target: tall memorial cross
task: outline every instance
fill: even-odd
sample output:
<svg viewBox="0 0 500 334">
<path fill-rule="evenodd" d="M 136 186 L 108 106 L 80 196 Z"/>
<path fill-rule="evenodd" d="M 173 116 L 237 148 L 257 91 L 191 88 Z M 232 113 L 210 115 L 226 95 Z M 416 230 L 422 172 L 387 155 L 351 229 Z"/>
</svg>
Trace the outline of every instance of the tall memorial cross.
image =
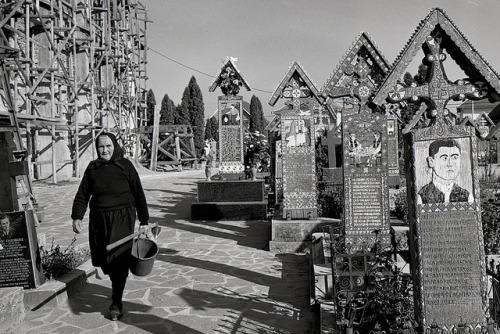
<svg viewBox="0 0 500 334">
<path fill-rule="evenodd" d="M 250 88 L 237 69 L 234 63 L 237 59 L 228 57 L 219 74 L 214 80 L 209 89 L 211 93 L 219 86 L 224 96 L 218 97 L 219 141 L 219 173 L 226 176 L 235 178 L 241 176 L 244 171 L 243 124 L 243 100 L 242 96 L 238 96 L 239 90 L 243 86 L 250 92 Z"/>
<path fill-rule="evenodd" d="M 26 161 L 14 161 L 14 156 L 13 152 L 15 147 L 12 137 L 12 132 L 7 131 L 5 132 L 1 131 L 0 134 L 0 211 L 5 212 L 17 211 L 19 208 L 18 204 L 16 176 L 24 175 L 28 175 L 28 167 Z"/>
<path fill-rule="evenodd" d="M 413 270 L 416 287 L 416 312 L 420 322 L 427 326 L 436 325 L 442 328 L 451 328 L 461 323 L 472 327 L 484 326 L 486 321 L 484 312 L 486 284 L 483 238 L 480 214 L 479 189 L 477 170 L 477 147 L 474 129 L 463 125 L 455 125 L 445 108 L 449 100 L 453 98 L 478 97 L 481 93 L 476 86 L 462 82 L 450 83 L 446 77 L 442 63 L 445 58 L 441 51 L 439 40 L 431 37 L 425 41 L 429 51 L 426 57 L 432 64 L 428 83 L 417 87 L 409 87 L 402 90 L 400 86 L 389 93 L 389 99 L 395 101 L 407 98 L 417 99 L 421 97 L 429 100 L 433 108 L 430 115 L 436 119 L 428 127 L 411 131 L 405 137 L 405 153 L 410 162 L 407 182 L 409 191 L 411 231 L 412 235 L 411 246 L 416 259 Z M 442 184 L 453 185 L 450 194 L 442 192 Z M 417 114 L 410 124 L 415 124 L 422 115 Z M 442 173 L 446 167 L 446 176 Z"/>
<path fill-rule="evenodd" d="M 370 249 L 378 243 L 383 247 L 390 245 L 389 212 L 388 168 L 387 161 L 388 152 L 386 131 L 387 125 L 385 115 L 373 113 L 363 108 L 361 112 L 348 114 L 343 117 L 342 133 L 343 143 L 344 207 L 344 223 L 346 248 L 349 253 L 361 252 Z"/>
<path fill-rule="evenodd" d="M 316 198 L 315 134 L 313 107 L 320 102 L 317 89 L 299 64 L 295 62 L 289 70 L 270 99 L 269 104 L 273 107 L 279 98 L 283 98 L 286 106 L 280 112 L 280 123 L 282 160 L 282 183 L 283 195 L 282 218 L 289 220 L 294 219 L 311 219 L 317 217 L 318 212 Z"/>
<path fill-rule="evenodd" d="M 356 108 L 344 108 L 342 112 L 343 172 L 344 196 L 344 223 L 346 250 L 350 253 L 354 253 L 371 249 L 377 242 L 383 247 L 390 245 L 389 210 L 387 128 L 387 117 L 382 114 L 374 114 L 368 105 L 369 100 L 376 88 L 376 84 L 370 74 L 378 68 L 382 72 L 388 69 L 387 64 L 380 64 L 375 61 L 375 50 L 372 46 L 370 55 L 372 59 L 370 67 L 366 57 L 360 54 L 360 49 L 351 51 L 340 66 L 341 73 L 337 72 L 334 76 L 339 81 L 330 81 L 322 93 L 327 98 L 351 97 Z M 366 37 L 362 36 L 361 40 L 367 43 Z"/>
<path fill-rule="evenodd" d="M 488 333 L 489 303 L 481 214 L 480 194 L 476 129 L 465 123 L 457 124 L 456 120 L 446 107 L 450 99 L 463 98 L 479 99 L 486 96 L 498 100 L 500 93 L 500 79 L 440 8 L 435 8 L 419 25 L 412 38 L 393 65 L 391 72 L 385 78 L 372 100 L 376 105 L 410 99 L 417 100 L 422 97 L 427 103 L 417 113 L 404 130 L 407 192 L 410 227 L 411 272 L 413 277 L 415 318 L 421 332 L 452 333 Z M 399 83 L 406 69 L 421 47 L 424 52 L 429 64 L 426 84 L 407 87 Z M 443 45 L 461 68 L 467 68 L 465 74 L 471 78 L 483 80 L 485 84 L 460 80 L 453 83 L 447 79 L 443 65 L 446 55 L 441 51 Z"/>
</svg>

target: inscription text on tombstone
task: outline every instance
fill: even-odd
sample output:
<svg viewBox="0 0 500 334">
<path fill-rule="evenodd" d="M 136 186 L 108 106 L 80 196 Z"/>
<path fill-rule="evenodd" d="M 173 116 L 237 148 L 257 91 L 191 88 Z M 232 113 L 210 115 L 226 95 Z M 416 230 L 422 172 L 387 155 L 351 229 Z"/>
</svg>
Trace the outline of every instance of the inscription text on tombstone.
<svg viewBox="0 0 500 334">
<path fill-rule="evenodd" d="M 344 189 L 344 215 L 346 239 L 346 244 L 352 252 L 360 251 L 366 248 L 370 248 L 378 241 L 387 246 L 390 242 L 389 223 L 389 199 L 387 181 L 388 176 L 387 159 L 386 121 L 384 115 L 363 112 L 346 115 L 343 123 Z"/>
</svg>

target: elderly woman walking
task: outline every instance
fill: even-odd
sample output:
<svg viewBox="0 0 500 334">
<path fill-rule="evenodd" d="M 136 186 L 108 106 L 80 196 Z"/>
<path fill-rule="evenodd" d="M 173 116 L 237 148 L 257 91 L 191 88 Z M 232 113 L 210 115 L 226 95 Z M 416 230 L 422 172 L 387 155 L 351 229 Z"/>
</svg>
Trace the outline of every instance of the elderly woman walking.
<svg viewBox="0 0 500 334">
<path fill-rule="evenodd" d="M 115 321 L 123 317 L 123 307 L 122 298 L 130 267 L 132 240 L 110 251 L 106 251 L 106 246 L 133 233 L 136 217 L 136 210 L 140 225 L 140 229 L 145 233 L 149 218 L 147 203 L 139 176 L 132 163 L 123 157 L 123 152 L 118 144 L 115 136 L 110 133 L 101 133 L 96 140 L 98 159 L 90 162 L 84 174 L 74 200 L 72 209 L 73 229 L 75 233 L 80 233 L 82 229 L 82 221 L 88 204 L 90 208 L 89 221 L 89 241 L 92 264 L 97 267 L 101 267 L 103 272 L 109 275 L 112 285 L 112 302 L 109 315 L 111 320 Z"/>
</svg>

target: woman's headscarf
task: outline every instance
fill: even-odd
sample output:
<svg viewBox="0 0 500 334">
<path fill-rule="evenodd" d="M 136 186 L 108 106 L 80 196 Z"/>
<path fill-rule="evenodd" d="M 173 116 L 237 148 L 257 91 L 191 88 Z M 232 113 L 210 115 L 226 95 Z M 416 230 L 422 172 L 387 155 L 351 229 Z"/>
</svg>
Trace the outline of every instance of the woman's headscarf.
<svg viewBox="0 0 500 334">
<path fill-rule="evenodd" d="M 110 133 L 103 132 L 97 137 L 95 142 L 96 148 L 98 147 L 99 138 L 103 137 L 101 136 L 106 136 L 111 139 L 112 142 L 114 147 L 113 153 L 111 158 L 109 161 L 105 161 L 105 160 L 101 158 L 99 151 L 97 149 L 98 158 L 98 160 L 102 163 L 110 163 L 114 162 L 123 158 L 124 153 L 122 149 L 118 143 L 116 138 L 114 134 Z"/>
</svg>

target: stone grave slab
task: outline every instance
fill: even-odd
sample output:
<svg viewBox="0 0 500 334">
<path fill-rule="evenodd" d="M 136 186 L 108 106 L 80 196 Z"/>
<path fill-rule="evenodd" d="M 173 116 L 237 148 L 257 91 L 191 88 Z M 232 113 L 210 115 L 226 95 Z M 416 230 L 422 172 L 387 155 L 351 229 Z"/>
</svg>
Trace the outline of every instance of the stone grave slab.
<svg viewBox="0 0 500 334">
<path fill-rule="evenodd" d="M 200 181 L 197 183 L 198 189 L 198 197 L 197 202 L 193 203 L 191 207 L 191 218 L 198 220 L 242 220 L 246 219 L 255 220 L 267 219 L 267 201 L 265 198 L 265 185 L 264 180 L 226 180 L 222 181 L 216 180 L 214 181 Z"/>
<path fill-rule="evenodd" d="M 0 235 L 0 288 L 7 287 L 22 287 L 26 289 L 31 289 L 39 287 L 45 280 L 43 272 L 34 221 L 33 211 L 19 211 L 15 212 L 5 213 L 7 219 L 0 219 L 1 228 Z"/>
<path fill-rule="evenodd" d="M 264 181 L 242 180 L 226 180 L 225 182 L 213 181 L 202 181 L 198 182 L 198 202 L 240 202 L 263 201 L 265 200 L 264 195 L 265 190 L 264 187 Z"/>
</svg>

